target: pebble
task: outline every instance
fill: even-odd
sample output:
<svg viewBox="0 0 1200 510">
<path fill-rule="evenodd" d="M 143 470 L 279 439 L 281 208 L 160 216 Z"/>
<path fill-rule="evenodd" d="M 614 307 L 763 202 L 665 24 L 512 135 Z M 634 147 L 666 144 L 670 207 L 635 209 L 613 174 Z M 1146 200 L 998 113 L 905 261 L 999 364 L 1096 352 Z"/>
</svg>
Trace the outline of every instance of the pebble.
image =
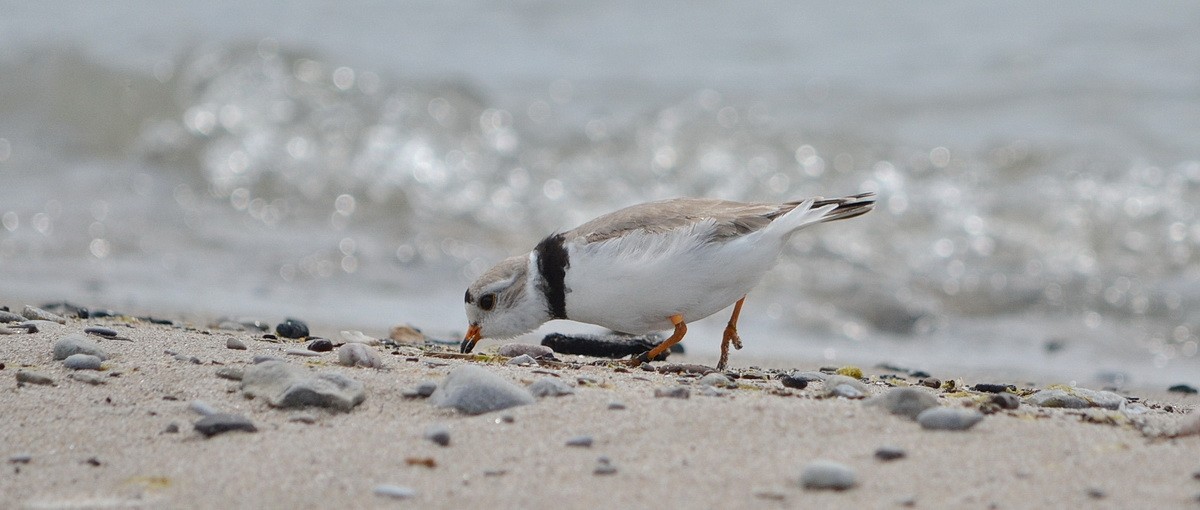
<svg viewBox="0 0 1200 510">
<path fill-rule="evenodd" d="M 622 410 L 626 409 L 626 405 L 622 403 L 613 401 L 615 402 L 611 402 L 607 405 L 607 409 L 612 410 Z"/>
<path fill-rule="evenodd" d="M 1109 391 L 1099 391 L 1082 388 L 1074 388 L 1074 394 L 1086 400 L 1092 407 L 1097 407 L 1112 410 L 1120 410 L 1125 406 L 1126 399 L 1120 395 Z"/>
<path fill-rule="evenodd" d="M 844 384 L 835 385 L 831 390 L 826 391 L 828 396 L 845 398 L 850 399 L 861 399 L 867 397 L 864 393 L 852 385 Z"/>
<path fill-rule="evenodd" d="M 1015 394 L 1005 392 L 993 395 L 990 399 L 990 402 L 998 406 L 1003 409 L 1011 410 L 1019 408 L 1020 404 L 1020 400 Z"/>
<path fill-rule="evenodd" d="M 109 328 L 103 327 L 88 327 L 84 329 L 84 333 L 103 337 L 112 338 L 116 337 L 118 335 L 117 331 Z"/>
<path fill-rule="evenodd" d="M 389 339 L 399 344 L 416 345 L 423 345 L 426 339 L 425 335 L 418 329 L 409 325 L 398 325 L 391 328 L 389 332 Z"/>
<path fill-rule="evenodd" d="M 925 378 L 921 378 L 918 382 L 919 385 L 936 389 L 941 387 L 942 383 L 940 379 L 932 377 L 927 377 Z"/>
<path fill-rule="evenodd" d="M 783 386 L 785 387 L 797 389 L 803 389 L 807 387 L 809 380 L 805 378 L 796 377 L 796 374 L 783 375 L 780 380 Z"/>
<path fill-rule="evenodd" d="M 39 385 L 50 385 L 54 384 L 54 380 L 50 377 L 40 373 L 22 370 L 18 370 L 15 375 L 16 379 L 18 383 L 23 383 Z"/>
<path fill-rule="evenodd" d="M 481 367 L 474 365 L 462 365 L 450 371 L 430 398 L 431 405 L 442 408 L 453 408 L 465 414 L 476 415 L 534 403 L 535 399 L 529 391 Z"/>
<path fill-rule="evenodd" d="M 975 391 L 989 393 L 1000 393 L 1015 390 L 1015 386 L 1003 384 L 980 383 L 970 387 Z"/>
<path fill-rule="evenodd" d="M 218 414 L 218 411 L 209 404 L 201 400 L 194 400 L 189 403 L 189 410 L 197 413 L 203 416 Z"/>
<path fill-rule="evenodd" d="M 552 358 L 555 352 L 550 348 L 542 345 L 521 343 L 510 343 L 501 346 L 498 351 L 499 356 L 514 358 L 522 355 L 526 355 L 535 359 L 544 358 Z"/>
<path fill-rule="evenodd" d="M 906 457 L 906 452 L 901 448 L 889 446 L 884 446 L 876 449 L 874 453 L 875 458 L 881 461 L 888 461 L 897 460 Z"/>
<path fill-rule="evenodd" d="M 67 378 L 93 385 L 101 385 L 107 382 L 105 377 L 91 372 L 73 372 L 67 375 Z"/>
<path fill-rule="evenodd" d="M 565 446 L 590 448 L 593 444 L 594 440 L 592 436 L 588 435 L 580 435 L 566 439 Z"/>
<path fill-rule="evenodd" d="M 697 393 L 701 396 L 710 397 L 719 397 L 727 395 L 727 390 L 720 389 L 714 386 L 701 386 Z"/>
<path fill-rule="evenodd" d="M 8 457 L 8 462 L 14 464 L 27 464 L 32 461 L 32 454 L 23 453 L 21 454 L 15 454 Z"/>
<path fill-rule="evenodd" d="M 0 335 L 9 335 L 14 334 L 17 332 L 15 331 L 3 326 L 0 326 Z"/>
<path fill-rule="evenodd" d="M 165 427 L 162 433 L 167 433 L 171 434 L 178 433 L 180 429 L 177 423 L 172 422 Z"/>
<path fill-rule="evenodd" d="M 63 360 L 63 365 L 67 368 L 75 370 L 101 370 L 102 361 L 99 357 L 88 354 L 72 354 Z"/>
<path fill-rule="evenodd" d="M 929 430 L 942 430 L 963 431 L 969 429 L 981 421 L 984 416 L 977 411 L 969 409 L 940 407 L 934 407 L 921 412 L 916 419 L 923 428 Z"/>
<path fill-rule="evenodd" d="M 868 393 L 868 389 L 866 385 L 857 379 L 841 375 L 829 375 L 822 381 L 824 390 L 825 396 L 838 396 L 848 398 L 862 398 Z"/>
<path fill-rule="evenodd" d="M 283 408 L 322 407 L 344 412 L 348 412 L 365 400 L 365 390 L 361 383 L 337 373 L 314 374 L 303 368 L 280 361 L 269 361 L 245 368 L 241 384 L 242 392 L 248 396 L 265 398 L 271 406 Z"/>
<path fill-rule="evenodd" d="M 537 365 L 537 361 L 532 357 L 526 354 L 522 354 L 512 358 L 505 363 L 508 365 L 515 365 L 520 366 L 533 365 Z"/>
<path fill-rule="evenodd" d="M 306 323 L 302 321 L 290 318 L 286 318 L 285 321 L 277 325 L 275 329 L 276 333 L 279 337 L 295 339 L 305 338 L 309 336 L 309 329 Z"/>
<path fill-rule="evenodd" d="M 602 456 L 597 459 L 597 464 L 593 471 L 594 475 L 611 475 L 617 472 L 616 466 L 612 464 L 611 460 L 607 456 Z"/>
<path fill-rule="evenodd" d="M 432 381 L 423 381 L 415 387 L 404 392 L 404 396 L 407 398 L 427 398 L 433 394 L 437 387 L 437 383 Z"/>
<path fill-rule="evenodd" d="M 874 398 L 866 402 L 865 405 L 882 407 L 892 414 L 906 417 L 914 420 L 922 411 L 939 405 L 937 398 L 925 391 L 909 387 L 893 388 L 883 395 Z"/>
<path fill-rule="evenodd" d="M 224 379 L 237 381 L 241 381 L 244 375 L 243 369 L 236 367 L 222 367 L 216 371 L 216 376 Z"/>
<path fill-rule="evenodd" d="M 801 484 L 805 489 L 820 490 L 845 490 L 854 487 L 857 483 L 856 473 L 852 468 L 836 462 L 825 460 L 816 460 L 804 467 L 801 476 Z"/>
<path fill-rule="evenodd" d="M 309 343 L 307 347 L 308 351 L 321 352 L 328 352 L 333 350 L 334 346 L 331 340 L 320 338 Z"/>
<path fill-rule="evenodd" d="M 1197 394 L 1199 390 L 1196 387 L 1185 384 L 1177 384 L 1169 387 L 1168 392 L 1176 393 L 1191 394 Z"/>
<path fill-rule="evenodd" d="M 444 447 L 448 446 L 450 443 L 450 430 L 446 425 L 438 424 L 430 425 L 425 431 L 424 438 L 434 443 Z"/>
<path fill-rule="evenodd" d="M 74 354 L 89 354 L 98 357 L 103 361 L 109 358 L 108 354 L 95 343 L 79 333 L 72 333 L 62 337 L 53 345 L 53 356 L 55 360 L 63 360 Z"/>
<path fill-rule="evenodd" d="M 239 350 L 247 350 L 247 345 L 243 341 L 237 338 L 233 337 L 229 337 L 226 341 L 226 346 L 228 349 Z"/>
<path fill-rule="evenodd" d="M 575 389 L 565 382 L 555 377 L 547 376 L 539 379 L 530 384 L 528 388 L 529 392 L 536 397 L 547 397 L 554 396 L 554 397 L 574 394 Z"/>
<path fill-rule="evenodd" d="M 411 488 L 396 485 L 382 484 L 374 487 L 373 489 L 373 493 L 379 496 L 397 499 L 409 499 L 415 497 L 417 494 L 415 490 Z"/>
<path fill-rule="evenodd" d="M 265 363 L 271 361 L 284 361 L 283 359 L 276 356 L 266 355 L 255 355 L 252 359 L 252 364 L 260 364 Z"/>
<path fill-rule="evenodd" d="M 380 340 L 366 335 L 360 331 L 354 330 L 350 330 L 346 331 L 340 331 L 339 334 L 345 343 L 355 343 L 373 346 L 379 346 L 384 343 Z"/>
<path fill-rule="evenodd" d="M 0 311 L 0 323 L 22 322 L 26 319 L 20 315 L 7 311 Z"/>
<path fill-rule="evenodd" d="M 731 388 L 737 387 L 737 384 L 733 380 L 721 373 L 714 372 L 706 375 L 697 380 L 696 384 L 702 387 L 708 387 Z"/>
<path fill-rule="evenodd" d="M 1090 407 L 1089 403 L 1081 397 L 1072 394 L 1060 389 L 1050 389 L 1048 390 L 1041 390 L 1027 398 L 1027 402 L 1035 406 L 1051 408 L 1057 408 L 1080 409 Z"/>
<path fill-rule="evenodd" d="M 676 386 L 671 388 L 656 388 L 653 395 L 657 398 L 667 398 L 688 399 L 690 395 L 690 390 L 686 387 L 680 386 Z"/>
<path fill-rule="evenodd" d="M 27 319 L 36 320 L 42 320 L 54 322 L 60 324 L 65 324 L 66 320 L 64 317 L 32 306 L 26 305 L 23 310 L 21 315 Z"/>
<path fill-rule="evenodd" d="M 307 413 L 300 413 L 289 417 L 288 420 L 290 422 L 310 424 L 316 423 L 317 419 L 315 415 Z"/>
<path fill-rule="evenodd" d="M 205 436 L 210 437 L 227 432 L 234 431 L 256 432 L 258 430 L 250 420 L 240 415 L 229 414 L 225 413 L 215 413 L 204 416 L 194 424 L 194 429 Z"/>
<path fill-rule="evenodd" d="M 318 357 L 322 354 L 319 352 L 314 352 L 310 350 L 302 349 L 289 349 L 284 352 L 286 356 L 287 355 L 302 357 Z"/>
<path fill-rule="evenodd" d="M 383 368 L 384 365 L 382 360 L 375 350 L 366 345 L 357 343 L 346 343 L 338 349 L 338 363 L 345 366 L 375 368 Z"/>
</svg>

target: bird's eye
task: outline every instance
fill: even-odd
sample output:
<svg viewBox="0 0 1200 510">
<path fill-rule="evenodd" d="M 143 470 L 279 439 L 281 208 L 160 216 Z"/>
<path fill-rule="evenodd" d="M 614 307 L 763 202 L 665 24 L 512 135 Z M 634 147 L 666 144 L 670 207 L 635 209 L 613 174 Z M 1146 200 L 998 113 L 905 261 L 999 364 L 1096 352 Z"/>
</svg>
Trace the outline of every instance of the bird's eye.
<svg viewBox="0 0 1200 510">
<path fill-rule="evenodd" d="M 483 295 L 479 298 L 478 305 L 482 310 L 486 311 L 490 311 L 494 307 L 495 303 L 495 295 L 491 293 Z"/>
</svg>

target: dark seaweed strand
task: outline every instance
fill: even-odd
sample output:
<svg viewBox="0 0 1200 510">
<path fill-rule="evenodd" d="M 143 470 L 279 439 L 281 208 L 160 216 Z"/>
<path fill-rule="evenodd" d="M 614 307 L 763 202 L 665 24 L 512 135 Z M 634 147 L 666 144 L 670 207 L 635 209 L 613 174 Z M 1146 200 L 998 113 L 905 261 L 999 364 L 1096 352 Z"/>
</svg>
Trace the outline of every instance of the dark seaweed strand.
<svg viewBox="0 0 1200 510">
<path fill-rule="evenodd" d="M 542 278 L 539 287 L 545 296 L 548 306 L 548 311 L 553 318 L 560 319 L 566 319 L 565 290 L 565 273 L 569 263 L 569 257 L 563 243 L 564 239 L 563 233 L 547 237 L 534 248 L 538 258 L 538 268 Z"/>
</svg>

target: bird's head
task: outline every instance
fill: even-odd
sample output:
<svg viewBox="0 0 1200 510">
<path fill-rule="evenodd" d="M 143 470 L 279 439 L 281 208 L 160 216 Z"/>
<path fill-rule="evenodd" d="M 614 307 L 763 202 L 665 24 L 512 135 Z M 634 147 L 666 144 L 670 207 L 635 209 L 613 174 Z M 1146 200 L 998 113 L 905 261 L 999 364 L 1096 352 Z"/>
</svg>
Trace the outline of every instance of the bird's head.
<svg viewBox="0 0 1200 510">
<path fill-rule="evenodd" d="M 469 324 L 468 331 L 460 346 L 462 352 L 469 353 L 481 338 L 509 338 L 529 332 L 551 319 L 543 295 L 529 282 L 530 255 L 507 258 L 487 271 L 468 287 L 465 296 L 465 309 Z"/>
</svg>

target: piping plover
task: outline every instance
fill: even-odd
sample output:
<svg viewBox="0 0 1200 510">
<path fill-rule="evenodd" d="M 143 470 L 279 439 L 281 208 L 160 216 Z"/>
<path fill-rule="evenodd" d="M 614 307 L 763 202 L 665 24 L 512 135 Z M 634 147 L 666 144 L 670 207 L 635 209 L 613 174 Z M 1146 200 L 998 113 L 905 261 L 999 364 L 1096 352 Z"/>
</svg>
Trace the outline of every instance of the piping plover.
<svg viewBox="0 0 1200 510">
<path fill-rule="evenodd" d="M 508 338 L 526 333 L 553 319 L 566 319 L 599 325 L 616 331 L 637 334 L 674 329 L 671 336 L 651 350 L 633 358 L 633 364 L 653 360 L 685 336 L 687 322 L 702 319 L 734 304 L 733 312 L 723 335 L 718 369 L 725 369 L 729 347 L 742 348 L 736 325 L 746 295 L 775 263 L 790 235 L 809 225 L 859 216 L 873 209 L 875 193 L 865 193 L 833 199 L 814 198 L 781 204 L 745 203 L 712 199 L 682 198 L 638 204 L 599 217 L 569 231 L 549 235 L 527 254 L 507 258 L 480 276 L 465 292 L 465 307 L 470 326 L 459 350 L 467 354 L 484 337 Z"/>
</svg>

